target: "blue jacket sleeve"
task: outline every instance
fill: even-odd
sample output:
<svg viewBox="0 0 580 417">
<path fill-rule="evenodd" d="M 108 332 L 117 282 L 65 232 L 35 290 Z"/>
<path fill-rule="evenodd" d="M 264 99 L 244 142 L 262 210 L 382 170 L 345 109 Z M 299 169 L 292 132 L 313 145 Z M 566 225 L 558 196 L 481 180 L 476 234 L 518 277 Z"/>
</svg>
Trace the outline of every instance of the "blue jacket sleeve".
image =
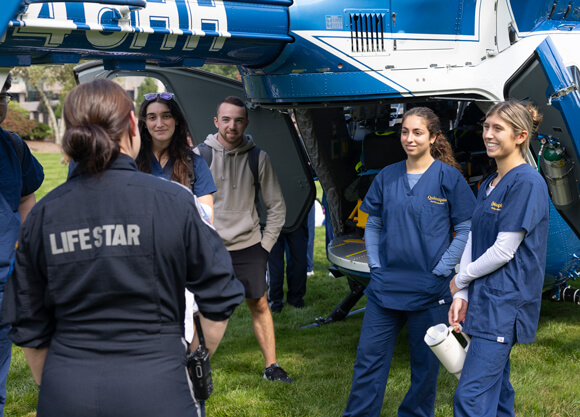
<svg viewBox="0 0 580 417">
<path fill-rule="evenodd" d="M 33 208 L 21 230 L 13 274 L 6 285 L 2 307 L 2 323 L 7 324 L 13 324 L 9 332 L 9 337 L 15 345 L 26 347 L 39 348 L 48 345 L 56 328 L 56 322 L 51 300 L 47 288 L 47 272 L 44 260 L 44 241 L 40 239 L 42 220 Z"/>
<path fill-rule="evenodd" d="M 186 288 L 193 292 L 200 311 L 206 318 L 216 321 L 222 321 L 229 318 L 233 313 L 236 307 L 244 300 L 245 294 L 243 285 L 235 276 L 230 256 L 217 232 L 211 227 L 204 223 L 198 213 L 192 199 L 191 212 L 189 218 L 190 226 L 186 231 L 188 246 Z"/>
<path fill-rule="evenodd" d="M 22 171 L 23 187 L 21 192 L 21 196 L 26 196 L 35 192 L 41 185 L 44 179 L 44 174 L 42 165 L 38 161 L 31 153 L 25 142 L 24 150 L 25 148 L 24 158 L 22 164 Z"/>
</svg>

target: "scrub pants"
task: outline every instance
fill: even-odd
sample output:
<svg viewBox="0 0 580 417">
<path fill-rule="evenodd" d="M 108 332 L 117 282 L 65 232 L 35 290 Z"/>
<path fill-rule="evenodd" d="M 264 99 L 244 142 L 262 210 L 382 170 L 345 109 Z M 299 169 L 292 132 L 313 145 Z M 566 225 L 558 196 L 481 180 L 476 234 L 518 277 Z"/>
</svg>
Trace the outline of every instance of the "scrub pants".
<svg viewBox="0 0 580 417">
<path fill-rule="evenodd" d="M 510 374 L 510 355 L 512 344 L 501 343 L 473 336 L 470 345 L 459 382 L 455 392 L 454 401 L 454 417 L 515 417 L 514 405 L 515 393 L 509 380 Z"/>
<path fill-rule="evenodd" d="M 306 292 L 306 284 L 308 230 L 307 222 L 305 220 L 298 229 L 292 232 L 280 234 L 277 241 L 270 252 L 268 263 L 269 279 L 269 285 L 268 298 L 272 311 L 280 311 L 283 306 L 284 292 L 283 288 L 284 282 L 284 256 L 286 244 L 288 246 L 290 255 L 287 260 L 286 277 L 288 288 L 286 300 L 290 305 L 301 309 L 304 305 L 303 298 Z"/>
<path fill-rule="evenodd" d="M 445 304 L 430 309 L 418 311 L 404 311 L 388 309 L 379 306 L 373 299 L 368 298 L 357 353 L 357 358 L 354 368 L 352 387 L 343 417 L 375 417 L 380 415 L 393 354 L 397 337 L 404 325 L 408 322 L 408 335 L 411 363 L 411 386 L 398 410 L 398 417 L 433 417 L 438 373 L 441 363 L 423 340 L 428 328 L 439 323 L 446 323 L 449 306 Z"/>
</svg>

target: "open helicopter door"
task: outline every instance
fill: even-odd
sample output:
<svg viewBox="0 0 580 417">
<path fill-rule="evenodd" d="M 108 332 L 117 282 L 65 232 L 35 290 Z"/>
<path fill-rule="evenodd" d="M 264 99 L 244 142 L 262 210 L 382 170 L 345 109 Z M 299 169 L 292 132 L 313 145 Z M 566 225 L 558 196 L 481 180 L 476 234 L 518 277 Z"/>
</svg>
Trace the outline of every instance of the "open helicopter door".
<svg viewBox="0 0 580 417">
<path fill-rule="evenodd" d="M 533 137 L 530 143 L 535 160 L 539 163 L 541 173 L 547 182 L 553 204 L 574 232 L 580 238 L 580 195 L 578 186 L 580 181 L 580 99 L 578 88 L 580 57 L 577 52 L 570 51 L 574 56 L 568 57 L 567 62 L 572 62 L 576 65 L 565 66 L 554 41 L 548 36 L 536 49 L 534 53 L 506 83 L 504 89 L 504 97 L 533 102 L 543 115 L 543 120 L 539 127 L 537 138 Z"/>
<path fill-rule="evenodd" d="M 191 136 L 194 144 L 201 144 L 209 134 L 218 132 L 213 121 L 218 103 L 227 96 L 234 95 L 246 98 L 241 82 L 196 69 L 184 68 L 161 68 L 155 65 L 147 65 L 144 71 L 124 70 L 107 70 L 101 62 L 90 62 L 76 67 L 75 74 L 79 83 L 91 81 L 98 78 L 121 79 L 128 90 L 133 83 L 135 92 L 146 77 L 154 79 L 161 91 L 165 90 L 173 93 L 188 121 Z M 289 116 L 277 110 L 270 110 L 249 104 L 249 124 L 246 133 L 251 135 L 258 146 L 268 153 L 278 177 L 284 196 L 287 210 L 284 231 L 291 231 L 299 227 L 304 220 L 313 203 L 316 192 L 307 157 L 295 128 Z"/>
</svg>

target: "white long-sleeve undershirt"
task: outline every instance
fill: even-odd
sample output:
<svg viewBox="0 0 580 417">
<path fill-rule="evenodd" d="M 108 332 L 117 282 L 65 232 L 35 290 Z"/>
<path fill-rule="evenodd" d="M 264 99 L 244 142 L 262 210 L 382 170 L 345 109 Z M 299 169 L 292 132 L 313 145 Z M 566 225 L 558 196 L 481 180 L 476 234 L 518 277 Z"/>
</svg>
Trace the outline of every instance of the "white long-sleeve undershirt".
<svg viewBox="0 0 580 417">
<path fill-rule="evenodd" d="M 454 296 L 454 298 L 461 298 L 468 302 L 467 288 L 473 280 L 487 275 L 495 271 L 509 262 L 514 256 L 518 248 L 525 236 L 525 230 L 519 231 L 499 232 L 494 244 L 476 260 L 472 262 L 472 233 L 470 232 L 468 238 L 460 263 L 460 269 L 455 279 L 455 283 L 460 290 Z M 488 195 L 493 189 L 491 186 L 487 191 Z"/>
</svg>

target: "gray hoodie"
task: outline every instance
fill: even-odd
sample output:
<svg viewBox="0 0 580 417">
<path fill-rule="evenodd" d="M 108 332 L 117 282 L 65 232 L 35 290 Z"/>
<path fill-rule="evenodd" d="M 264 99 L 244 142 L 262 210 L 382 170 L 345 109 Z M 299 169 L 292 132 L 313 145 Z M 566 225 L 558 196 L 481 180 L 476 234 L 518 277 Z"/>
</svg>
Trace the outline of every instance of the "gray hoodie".
<svg viewBox="0 0 580 417">
<path fill-rule="evenodd" d="M 285 222 L 286 207 L 279 183 L 269 157 L 264 151 L 260 152 L 258 168 L 259 179 L 263 200 L 267 209 L 267 216 L 265 228 L 261 234 L 258 214 L 254 204 L 255 189 L 254 184 L 254 178 L 249 165 L 247 152 L 255 145 L 250 135 L 244 135 L 242 142 L 236 149 L 229 151 L 218 141 L 216 133 L 207 136 L 205 142 L 212 150 L 212 161 L 210 169 L 218 191 L 213 195 L 214 201 L 214 224 L 227 249 L 231 251 L 244 249 L 261 242 L 262 247 L 269 252 L 275 243 Z"/>
</svg>

